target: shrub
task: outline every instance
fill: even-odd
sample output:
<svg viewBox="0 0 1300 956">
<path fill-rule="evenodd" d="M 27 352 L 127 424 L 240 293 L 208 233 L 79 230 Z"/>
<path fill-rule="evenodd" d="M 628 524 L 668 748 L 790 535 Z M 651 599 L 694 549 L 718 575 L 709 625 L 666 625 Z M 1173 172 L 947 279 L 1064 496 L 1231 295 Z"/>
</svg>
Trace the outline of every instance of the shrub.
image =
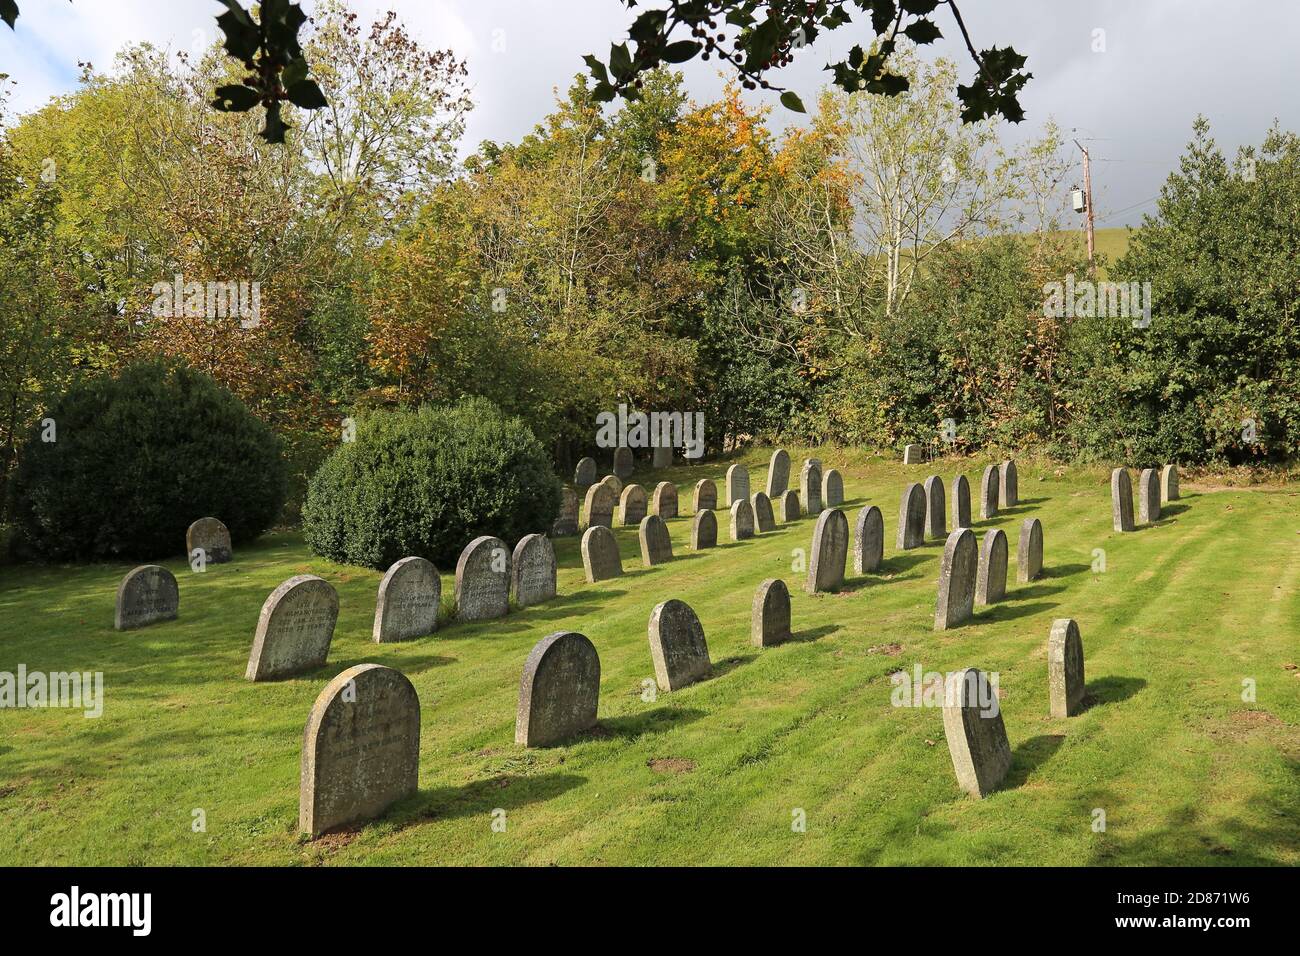
<svg viewBox="0 0 1300 956">
<path fill-rule="evenodd" d="M 357 424 L 355 440 L 341 445 L 312 478 L 303 510 L 303 532 L 315 554 L 345 563 L 383 569 L 404 556 L 422 556 L 449 570 L 466 544 L 479 535 L 491 534 L 512 543 L 529 532 L 548 532 L 558 513 L 560 488 L 545 450 L 523 422 L 507 416 L 485 399 L 473 398 L 453 406 L 377 412 Z"/>
<path fill-rule="evenodd" d="M 236 398 L 205 375 L 185 367 L 151 362 L 128 366 L 116 376 L 102 375 L 75 383 L 42 417 L 52 423 L 54 441 L 39 421 L 24 444 L 13 486 L 13 513 L 19 552 L 55 560 L 144 559 L 183 554 L 185 530 L 198 517 L 215 516 L 227 524 L 234 542 L 251 539 L 269 528 L 280 513 L 288 484 L 279 439 Z"/>
</svg>

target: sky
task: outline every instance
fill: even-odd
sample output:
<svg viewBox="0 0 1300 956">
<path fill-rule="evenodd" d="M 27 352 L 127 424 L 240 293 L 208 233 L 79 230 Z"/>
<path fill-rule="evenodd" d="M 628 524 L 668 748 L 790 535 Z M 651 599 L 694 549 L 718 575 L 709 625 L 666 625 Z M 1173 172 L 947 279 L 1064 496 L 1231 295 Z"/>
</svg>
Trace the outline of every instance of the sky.
<svg viewBox="0 0 1300 956">
<path fill-rule="evenodd" d="M 1259 142 L 1276 119 L 1284 129 L 1300 130 L 1300 66 L 1293 48 L 1300 31 L 1300 3 L 1280 0 L 958 0 L 976 48 L 1011 45 L 1028 57 L 1027 69 L 1035 75 L 1020 98 L 1028 118 L 1005 134 L 1009 143 L 1036 136 L 1049 117 L 1090 149 L 1097 227 L 1136 225 L 1153 206 L 1163 180 L 1177 164 L 1198 113 L 1210 119 L 1213 137 L 1230 155 L 1240 145 Z M 587 52 L 606 56 L 610 42 L 623 39 L 632 15 L 620 0 L 350 0 L 364 20 L 393 8 L 416 39 L 433 48 L 448 48 L 467 61 L 474 102 L 462 153 L 471 153 L 481 140 L 514 141 L 528 132 L 553 105 L 555 88 L 567 88 Z M 80 61 L 106 70 L 122 45 L 143 39 L 173 50 L 198 50 L 218 40 L 214 17 L 225 8 L 215 0 L 19 0 L 21 16 L 13 33 L 0 23 L 0 71 L 14 79 L 10 110 L 24 112 L 76 87 Z M 774 80 L 797 91 L 808 104 L 827 81 L 824 64 L 841 59 L 853 44 L 871 39 L 869 28 L 850 24 L 810 45 Z M 927 53 L 957 59 L 964 82 L 974 73 L 949 10 L 941 5 L 933 17 L 945 35 Z M 689 94 L 701 102 L 714 98 L 723 86 L 715 63 L 694 62 L 684 67 Z M 761 92 L 747 95 L 752 102 L 774 102 L 770 123 L 778 130 L 801 119 Z M 637 10 L 663 5 L 661 0 L 640 0 Z M 301 0 L 309 14 L 314 0 Z"/>
</svg>

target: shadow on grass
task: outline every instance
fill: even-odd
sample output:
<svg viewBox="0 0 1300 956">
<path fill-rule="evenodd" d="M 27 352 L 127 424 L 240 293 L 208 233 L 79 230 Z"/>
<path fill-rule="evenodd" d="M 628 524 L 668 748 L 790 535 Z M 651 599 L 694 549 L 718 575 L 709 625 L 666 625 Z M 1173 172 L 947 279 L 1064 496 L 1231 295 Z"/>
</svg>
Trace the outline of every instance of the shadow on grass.
<svg viewBox="0 0 1300 956">
<path fill-rule="evenodd" d="M 1044 566 L 1040 573 L 1040 577 L 1048 579 L 1070 577 L 1074 575 L 1091 571 L 1091 565 L 1072 563 L 1048 566 Z"/>
<path fill-rule="evenodd" d="M 917 554 L 909 552 L 892 556 L 881 561 L 876 570 L 876 574 L 898 574 L 906 571 L 920 564 L 926 563 L 932 556 L 925 554 Z"/>
<path fill-rule="evenodd" d="M 734 655 L 712 664 L 711 679 L 717 679 L 756 659 L 758 654 L 752 653 L 740 655 Z"/>
<path fill-rule="evenodd" d="M 476 781 L 462 786 L 442 787 L 422 791 L 394 806 L 394 811 L 404 819 L 397 825 L 400 829 L 426 819 L 450 819 L 481 815 L 487 817 L 497 808 L 510 810 L 556 797 L 587 782 L 585 777 L 568 774 L 554 774 L 543 776 L 516 776 L 504 774 L 490 779 Z"/>
<path fill-rule="evenodd" d="M 1162 521 L 1166 518 L 1178 515 L 1190 510 L 1190 506 L 1185 504 L 1163 504 L 1161 510 L 1161 516 L 1159 520 Z"/>
<path fill-rule="evenodd" d="M 1140 678 L 1110 676 L 1094 680 L 1085 687 L 1085 702 L 1088 708 L 1123 702 L 1131 698 L 1147 686 L 1147 680 Z"/>
<path fill-rule="evenodd" d="M 580 739 L 597 739 L 614 737 L 629 740 L 637 738 L 649 733 L 659 733 L 694 722 L 706 715 L 701 709 L 661 706 L 638 714 L 601 719 L 593 730 Z"/>
<path fill-rule="evenodd" d="M 1000 789 L 1007 790 L 1018 788 L 1025 783 L 1030 776 L 1056 753 L 1065 741 L 1065 735 L 1040 735 L 1026 740 L 1013 750 L 1011 767 Z"/>
<path fill-rule="evenodd" d="M 793 633 L 786 643 L 805 642 L 810 642 L 838 631 L 842 630 L 841 625 L 833 624 L 808 629 Z"/>
<path fill-rule="evenodd" d="M 1058 607 L 1057 603 L 1040 602 L 1018 605 L 1000 603 L 989 608 L 982 614 L 968 621 L 964 625 L 1013 620 L 1026 617 Z"/>
</svg>

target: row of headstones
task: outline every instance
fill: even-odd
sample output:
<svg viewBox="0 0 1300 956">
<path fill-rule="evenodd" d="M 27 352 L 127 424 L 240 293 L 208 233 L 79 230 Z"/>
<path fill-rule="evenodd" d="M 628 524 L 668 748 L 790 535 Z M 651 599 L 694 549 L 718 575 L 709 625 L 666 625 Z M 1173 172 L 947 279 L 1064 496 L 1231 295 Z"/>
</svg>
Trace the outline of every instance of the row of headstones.
<svg viewBox="0 0 1300 956">
<path fill-rule="evenodd" d="M 620 446 L 614 449 L 611 473 L 622 481 L 626 481 L 634 471 L 635 461 L 631 448 Z M 581 489 L 593 484 L 597 481 L 598 465 L 594 458 L 588 456 L 580 459 L 575 467 L 574 478 L 574 485 Z M 652 468 L 658 470 L 670 467 L 673 461 L 673 448 L 654 446 L 652 450 Z"/>
<path fill-rule="evenodd" d="M 1139 518 L 1143 523 L 1150 524 L 1160 519 L 1162 501 L 1178 500 L 1180 496 L 1177 466 L 1170 463 L 1161 469 L 1149 468 L 1141 470 L 1139 480 Z M 1114 531 L 1129 532 L 1135 531 L 1132 484 L 1127 468 L 1114 468 L 1111 477 L 1112 513 Z"/>
<path fill-rule="evenodd" d="M 943 479 L 934 474 L 922 482 L 909 484 L 904 490 L 900 501 L 899 520 L 896 545 L 899 550 L 908 550 L 921 546 L 927 534 L 938 539 L 948 535 L 946 515 L 947 505 Z M 1001 508 L 1009 508 L 1018 505 L 1018 472 L 1014 461 L 1008 460 L 986 466 L 981 479 L 979 515 L 982 521 L 997 517 Z M 964 475 L 957 475 L 950 482 L 952 521 L 955 529 L 971 528 L 972 524 L 970 484 Z"/>
</svg>

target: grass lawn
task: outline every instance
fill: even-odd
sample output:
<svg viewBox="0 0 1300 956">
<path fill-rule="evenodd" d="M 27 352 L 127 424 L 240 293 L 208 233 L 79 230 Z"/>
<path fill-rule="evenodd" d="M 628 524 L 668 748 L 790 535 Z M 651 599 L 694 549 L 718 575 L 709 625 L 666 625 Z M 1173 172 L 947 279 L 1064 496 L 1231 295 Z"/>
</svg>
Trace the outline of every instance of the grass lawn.
<svg viewBox="0 0 1300 956">
<path fill-rule="evenodd" d="M 0 567 L 0 669 L 103 671 L 107 703 L 99 720 L 68 710 L 0 710 L 0 864 L 1300 864 L 1300 670 L 1300 541 L 1300 496 L 1285 491 L 1185 489 L 1158 524 L 1124 536 L 1111 532 L 1108 473 L 1021 461 L 1021 505 L 975 528 L 1003 527 L 1011 552 L 1007 599 L 953 632 L 932 631 L 941 541 L 901 554 L 892 548 L 904 482 L 963 471 L 977 500 L 982 459 L 906 467 L 851 451 L 820 449 L 818 456 L 844 473 L 850 526 L 866 502 L 885 513 L 886 558 L 880 573 L 849 578 L 841 594 L 808 596 L 791 550 L 809 548 L 814 521 L 806 518 L 744 543 L 723 539 L 716 551 L 689 552 L 691 487 L 700 476 L 721 481 L 726 463 L 672 469 L 686 516 L 669 522 L 676 559 L 642 570 L 634 529 L 618 530 L 626 574 L 621 579 L 586 585 L 575 537 L 558 541 L 560 598 L 491 623 L 447 625 L 432 637 L 383 647 L 369 641 L 379 573 L 314 559 L 296 534 L 278 534 L 237 550 L 236 561 L 194 574 L 180 558 L 166 563 L 181 582 L 180 620 L 120 634 L 112 629 L 115 588 L 128 566 Z M 366 660 L 399 668 L 413 681 L 423 706 L 420 792 L 377 822 L 310 843 L 296 835 L 300 746 L 308 710 L 328 679 Z M 982 802 L 963 795 L 954 778 L 938 709 L 891 707 L 891 671 L 976 666 L 998 673 L 1014 762 L 1005 787 Z M 512 744 L 519 671 L 535 641 L 559 629 L 581 630 L 599 649 L 602 671 L 599 731 L 569 746 L 527 751 Z M 327 668 L 298 679 L 254 685 L 242 677 L 262 601 L 281 580 L 308 571 L 336 585 L 342 609 Z M 653 605 L 672 596 L 689 602 L 703 622 L 715 668 L 711 680 L 645 701 L 641 684 L 653 675 L 645 628 Z M 1069 616 L 1080 622 L 1092 707 L 1067 721 L 1049 718 L 1046 645 L 1052 619 Z M 762 651 L 749 644 L 751 599 L 761 579 L 776 576 L 791 586 L 795 641 Z M 1019 522 L 1028 515 L 1043 520 L 1046 576 L 1026 586 L 1014 581 Z M 764 485 L 767 451 L 745 455 L 755 491 Z M 1254 679 L 1256 702 L 1242 702 L 1244 678 Z M 206 832 L 192 831 L 192 810 L 206 813 Z M 796 807 L 806 814 L 806 833 L 791 830 Z M 1106 811 L 1106 832 L 1093 832 L 1095 808 Z M 810 450 L 791 448 L 794 474 Z M 492 829 L 496 808 L 505 810 L 505 832 Z M 1098 548 L 1105 550 L 1106 571 L 1091 570 Z"/>
</svg>

